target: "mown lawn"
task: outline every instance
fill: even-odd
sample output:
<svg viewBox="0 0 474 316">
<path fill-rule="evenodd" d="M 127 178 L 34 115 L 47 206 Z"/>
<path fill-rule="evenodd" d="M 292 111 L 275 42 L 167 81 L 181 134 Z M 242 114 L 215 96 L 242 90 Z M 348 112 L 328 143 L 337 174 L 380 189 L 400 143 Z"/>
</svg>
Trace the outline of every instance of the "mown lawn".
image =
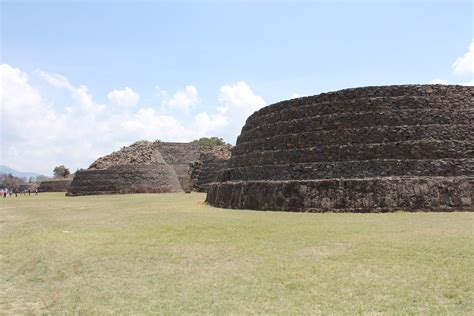
<svg viewBox="0 0 474 316">
<path fill-rule="evenodd" d="M 0 313 L 9 314 L 67 313 L 88 314 L 157 314 L 210 313 L 214 314 L 271 313 L 315 313 L 330 314 L 375 313 L 474 314 L 474 213 L 458 213 L 318 214 L 229 210 L 213 208 L 204 204 L 205 194 L 150 194 L 82 197 L 70 198 L 55 193 L 36 196 L 0 199 Z"/>
</svg>

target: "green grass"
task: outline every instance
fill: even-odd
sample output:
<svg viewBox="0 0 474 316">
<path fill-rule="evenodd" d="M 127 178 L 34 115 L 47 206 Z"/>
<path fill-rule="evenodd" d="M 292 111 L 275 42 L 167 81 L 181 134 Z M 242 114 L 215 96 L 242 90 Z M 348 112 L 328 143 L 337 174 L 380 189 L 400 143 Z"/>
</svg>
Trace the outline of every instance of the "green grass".
<svg viewBox="0 0 474 316">
<path fill-rule="evenodd" d="M 66 198 L 63 194 L 42 194 L 36 196 L 0 199 L 0 313 L 9 314 L 67 313 L 88 314 L 157 314 L 208 313 L 216 314 L 269 313 L 298 313 L 347 314 L 351 313 L 472 314 L 474 293 L 474 213 L 462 213 L 315 214 L 214 209 L 204 203 L 205 194 L 146 194 Z"/>
</svg>

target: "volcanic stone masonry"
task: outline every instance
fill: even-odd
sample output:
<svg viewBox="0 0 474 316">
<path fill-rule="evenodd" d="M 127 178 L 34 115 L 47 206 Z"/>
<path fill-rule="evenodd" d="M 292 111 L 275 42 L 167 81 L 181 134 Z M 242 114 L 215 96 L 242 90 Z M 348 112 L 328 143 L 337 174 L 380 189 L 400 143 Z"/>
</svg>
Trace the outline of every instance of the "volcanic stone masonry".
<svg viewBox="0 0 474 316">
<path fill-rule="evenodd" d="M 218 182 L 210 184 L 206 202 L 219 207 L 245 209 L 320 212 L 328 211 L 379 212 L 402 210 L 451 211 L 474 211 L 474 87 L 443 85 L 401 85 L 349 89 L 280 102 L 261 109 L 248 118 L 226 167 L 222 172 Z"/>
<path fill-rule="evenodd" d="M 41 181 L 38 187 L 38 191 L 41 192 L 67 192 L 70 185 L 72 181 L 71 179 L 60 179 L 56 180 L 53 180 Z"/>
<path fill-rule="evenodd" d="M 207 192 L 209 184 L 215 181 L 218 176 L 226 166 L 227 161 L 230 157 L 232 147 L 229 145 L 221 145 L 223 146 L 204 147 L 201 149 L 201 153 L 198 161 L 192 163 L 190 170 L 191 186 L 192 190 L 200 192 Z"/>
<path fill-rule="evenodd" d="M 146 193 L 179 192 L 192 190 L 190 174 L 192 174 L 191 168 L 200 157 L 205 148 L 192 143 L 179 143 L 139 141 L 116 152 L 98 159 L 86 170 L 81 170 L 77 172 L 67 194 L 69 196 L 105 194 Z"/>
</svg>

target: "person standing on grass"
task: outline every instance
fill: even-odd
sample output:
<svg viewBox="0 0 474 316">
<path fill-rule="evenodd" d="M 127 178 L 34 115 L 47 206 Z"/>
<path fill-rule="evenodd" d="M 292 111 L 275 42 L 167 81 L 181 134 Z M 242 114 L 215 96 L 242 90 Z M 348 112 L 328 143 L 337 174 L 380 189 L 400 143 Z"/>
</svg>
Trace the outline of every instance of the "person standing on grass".
<svg viewBox="0 0 474 316">
<path fill-rule="evenodd" d="M 35 195 L 38 195 L 38 189 L 36 187 L 35 191 Z"/>
</svg>

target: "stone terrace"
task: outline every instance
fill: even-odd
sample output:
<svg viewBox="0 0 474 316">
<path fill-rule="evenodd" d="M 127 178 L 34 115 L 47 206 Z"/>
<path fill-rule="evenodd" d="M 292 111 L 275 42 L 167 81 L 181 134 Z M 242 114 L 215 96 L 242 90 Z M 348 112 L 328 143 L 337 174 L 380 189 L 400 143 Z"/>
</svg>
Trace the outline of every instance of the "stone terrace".
<svg viewBox="0 0 474 316">
<path fill-rule="evenodd" d="M 350 89 L 280 102 L 261 109 L 249 117 L 233 149 L 231 158 L 219 181 L 210 185 L 207 200 L 211 204 L 219 207 L 301 211 L 349 211 L 370 212 L 400 210 L 474 210 L 474 88 L 462 86 L 428 85 L 403 85 L 399 86 L 371 87 Z"/>
<path fill-rule="evenodd" d="M 218 169 L 213 165 L 208 165 L 209 160 L 201 161 L 203 154 L 209 150 L 192 143 L 175 143 L 156 141 L 157 142 L 140 141 L 111 154 L 98 159 L 86 170 L 81 170 L 77 172 L 67 194 L 68 196 L 107 194 L 146 193 L 180 192 L 195 189 L 191 183 L 192 166 L 198 165 L 206 171 L 202 173 L 195 171 L 194 176 L 196 181 L 204 182 L 202 177 L 206 177 L 206 181 L 210 182 L 214 180 Z"/>
</svg>

